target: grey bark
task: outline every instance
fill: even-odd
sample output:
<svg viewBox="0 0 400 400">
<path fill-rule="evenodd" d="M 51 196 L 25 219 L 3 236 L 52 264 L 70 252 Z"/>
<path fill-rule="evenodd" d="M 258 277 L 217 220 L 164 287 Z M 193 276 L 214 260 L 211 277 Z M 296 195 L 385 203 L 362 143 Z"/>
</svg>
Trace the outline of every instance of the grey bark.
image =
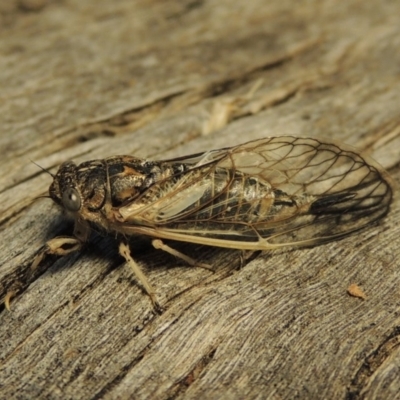
<svg viewBox="0 0 400 400">
<path fill-rule="evenodd" d="M 344 240 L 309 249 L 269 253 L 246 253 L 243 264 L 238 251 L 177 243 L 177 249 L 214 266 L 215 273 L 188 266 L 140 241 L 132 244 L 134 256 L 154 286 L 165 311 L 158 315 L 117 252 L 117 244 L 112 237 L 96 237 L 84 252 L 63 258 L 48 257 L 35 272 L 30 270 L 31 262 L 47 240 L 72 229 L 49 199 L 33 199 L 45 193 L 52 179 L 30 160 L 54 173 L 64 160 L 82 161 L 126 153 L 153 159 L 168 158 L 236 144 L 256 138 L 287 134 L 316 137 L 353 145 L 382 164 L 398 183 L 400 176 L 400 51 L 400 3 L 391 1 L 227 1 L 72 1 L 22 0 L 0 4 L 0 146 L 1 150 L 0 203 L 1 240 L 0 299 L 18 282 L 20 291 L 12 303 L 12 313 L 4 309 L 0 315 L 0 397 L 11 399 L 129 399 L 262 399 L 266 398 L 377 399 L 400 398 L 400 341 L 399 200 L 395 197 L 391 212 L 382 222 Z M 355 282 L 368 297 L 364 300 L 347 295 L 347 288 Z"/>
</svg>

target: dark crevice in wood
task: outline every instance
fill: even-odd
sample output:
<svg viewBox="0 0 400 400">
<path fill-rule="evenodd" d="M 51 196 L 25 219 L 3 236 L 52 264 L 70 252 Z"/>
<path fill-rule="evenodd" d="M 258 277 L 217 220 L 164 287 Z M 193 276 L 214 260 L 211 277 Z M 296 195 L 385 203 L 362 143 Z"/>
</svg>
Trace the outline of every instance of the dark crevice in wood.
<svg viewBox="0 0 400 400">
<path fill-rule="evenodd" d="M 117 375 L 111 381 L 104 385 L 102 389 L 91 397 L 92 400 L 100 399 L 104 399 L 106 395 L 110 392 L 122 381 L 132 368 L 141 362 L 144 358 L 146 353 L 151 346 L 149 345 L 140 352 L 137 356 L 133 358 L 132 362 L 122 367 L 122 371 Z"/>
<path fill-rule="evenodd" d="M 156 110 L 162 110 L 164 106 L 176 98 L 180 97 L 189 91 L 178 91 L 176 92 L 157 99 L 152 102 L 142 105 L 138 107 L 126 110 L 116 115 L 90 122 L 82 125 L 81 128 L 86 129 L 91 126 L 97 124 L 101 124 L 104 128 L 102 129 L 106 132 L 110 130 L 106 127 L 122 127 L 130 124 L 139 120 L 141 115 L 145 115 L 150 111 L 157 115 Z M 111 129 L 114 133 L 115 136 L 116 132 Z"/>
<path fill-rule="evenodd" d="M 239 74 L 229 79 L 213 82 L 212 82 L 203 88 L 197 91 L 203 95 L 201 100 L 207 99 L 227 94 L 231 91 L 237 89 L 245 84 L 250 82 L 257 78 L 260 72 L 280 68 L 294 57 L 290 54 L 285 54 L 276 59 L 268 62 L 249 71 L 245 71 L 243 74 Z"/>
<path fill-rule="evenodd" d="M 102 129 L 98 130 L 90 130 L 78 136 L 77 139 L 78 142 L 85 142 L 102 137 L 112 137 L 116 136 L 116 134 L 113 130 L 109 129 Z"/>
<path fill-rule="evenodd" d="M 393 330 L 391 334 L 384 340 L 382 344 L 367 357 L 360 368 L 355 375 L 347 392 L 346 396 L 346 400 L 356 400 L 364 398 L 362 391 L 367 385 L 369 379 L 385 362 L 388 357 L 392 354 L 394 350 L 400 346 L 400 326 L 396 326 Z"/>
<path fill-rule="evenodd" d="M 169 303 L 174 303 L 175 300 L 181 297 L 186 293 L 190 292 L 192 289 L 197 287 L 203 283 L 203 282 L 199 281 L 201 282 L 196 282 L 194 283 L 190 286 L 188 286 L 178 292 L 179 291 L 175 291 L 173 295 L 169 298 L 168 298 L 166 306 Z M 201 299 L 199 298 L 197 298 L 188 305 L 184 310 L 186 310 L 190 308 Z"/>
<path fill-rule="evenodd" d="M 19 12 L 23 14 L 30 13 L 38 13 L 48 6 L 48 1 L 46 0 L 38 0 L 34 1 L 30 0 L 18 0 L 16 3 L 16 7 Z"/>
<path fill-rule="evenodd" d="M 173 400 L 178 397 L 183 396 L 189 387 L 199 378 L 201 374 L 213 360 L 218 347 L 214 347 L 196 363 L 192 369 L 188 373 L 185 377 L 184 377 L 171 389 L 170 394 L 166 394 L 167 396 L 167 400 Z"/>
<path fill-rule="evenodd" d="M 254 80 L 259 73 L 271 69 L 279 68 L 294 57 L 290 54 L 286 54 L 274 61 L 270 61 L 265 64 L 245 73 L 226 80 L 212 82 L 202 88 L 198 88 L 191 90 L 177 92 L 158 99 L 151 103 L 132 109 L 127 110 L 119 114 L 82 125 L 78 129 L 86 132 L 68 142 L 67 147 L 103 136 L 112 137 L 119 134 L 118 129 L 124 127 L 134 124 L 136 129 L 151 121 L 154 121 L 167 105 L 176 99 L 184 97 L 186 101 L 182 102 L 182 106 L 173 111 L 178 112 L 182 107 L 186 108 L 203 100 L 213 98 L 237 89 L 243 85 Z M 273 104 L 273 106 L 281 104 L 289 100 L 297 93 L 297 90 L 291 92 L 285 97 Z M 145 117 L 150 112 L 154 115 L 148 122 Z M 66 132 L 69 134 L 77 130 L 77 127 Z M 143 123 L 139 122 L 142 118 L 146 121 Z M 246 114 L 240 117 L 244 117 L 249 116 Z M 65 148 L 65 142 L 61 148 Z M 93 125 L 94 129 L 90 128 Z"/>
<path fill-rule="evenodd" d="M 136 124 L 135 128 L 139 128 L 148 122 L 146 116 L 149 113 L 156 115 L 150 119 L 154 120 L 161 110 L 173 99 L 187 93 L 183 91 L 174 93 L 158 99 L 151 103 L 146 104 L 136 108 L 128 110 L 113 116 L 92 121 L 67 129 L 58 135 L 56 140 L 49 145 L 37 142 L 35 147 L 26 147 L 22 153 L 17 155 L 22 156 L 28 154 L 37 149 L 41 149 L 42 158 L 60 151 L 100 137 L 112 137 L 117 136 L 122 128 Z M 93 147 L 91 149 L 76 155 L 83 155 L 89 152 L 93 152 Z M 51 151 L 48 153 L 46 149 L 47 146 Z M 143 119 L 145 122 L 141 124 L 140 119 Z"/>
<path fill-rule="evenodd" d="M 33 179 L 37 177 L 45 172 L 50 173 L 46 171 L 44 171 L 44 169 L 45 168 L 39 167 L 42 168 L 41 171 L 38 166 L 38 171 L 20 180 L 14 184 L 9 186 L 5 187 L 4 188 L 0 193 L 2 193 L 8 190 L 18 186 L 19 185 L 28 182 Z M 30 203 L 36 200 L 41 197 L 36 197 L 31 200 Z M 50 166 L 48 169 L 54 168 L 54 166 Z M 51 179 L 49 182 L 49 186 L 51 184 L 52 178 Z"/>
<path fill-rule="evenodd" d="M 178 20 L 185 16 L 194 10 L 201 8 L 204 5 L 205 1 L 203 0 L 189 0 L 187 3 L 182 6 L 182 11 L 178 12 L 176 12 L 167 16 L 166 17 L 167 20 Z"/>
</svg>

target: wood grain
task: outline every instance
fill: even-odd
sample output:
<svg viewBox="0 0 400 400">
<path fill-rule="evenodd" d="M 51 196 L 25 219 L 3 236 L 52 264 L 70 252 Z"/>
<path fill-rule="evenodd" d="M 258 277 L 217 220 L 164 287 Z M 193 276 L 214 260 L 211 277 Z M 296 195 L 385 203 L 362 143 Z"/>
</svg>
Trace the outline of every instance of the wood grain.
<svg viewBox="0 0 400 400">
<path fill-rule="evenodd" d="M 240 143 L 255 138 L 289 134 L 322 138 L 355 146 L 381 163 L 391 174 L 396 186 L 400 179 L 400 23 L 400 3 L 388 0 L 312 1 L 303 2 L 247 0 L 210 2 L 150 0 L 134 1 L 75 1 L 17 0 L 0 5 L 0 146 L 1 150 L 0 201 L 1 240 L 0 299 L 18 282 L 19 294 L 12 302 L 12 312 L 0 312 L 0 397 L 11 399 L 260 399 L 269 398 L 390 399 L 399 398 L 400 329 L 400 257 L 399 200 L 396 196 L 390 214 L 382 222 L 346 239 L 315 248 L 281 252 L 245 254 L 243 264 L 239 252 L 177 243 L 177 249 L 215 267 L 215 273 L 187 266 L 141 241 L 131 243 L 135 258 L 155 287 L 165 311 L 158 315 L 117 252 L 117 244 L 112 237 L 95 237 L 85 251 L 62 259 L 48 257 L 37 271 L 30 271 L 30 264 L 47 239 L 72 230 L 49 199 L 34 199 L 45 193 L 52 179 L 30 160 L 54 172 L 62 162 L 71 159 L 77 162 L 119 154 L 161 159 Z M 368 299 L 363 301 L 346 293 L 351 283 L 360 286 Z"/>
</svg>

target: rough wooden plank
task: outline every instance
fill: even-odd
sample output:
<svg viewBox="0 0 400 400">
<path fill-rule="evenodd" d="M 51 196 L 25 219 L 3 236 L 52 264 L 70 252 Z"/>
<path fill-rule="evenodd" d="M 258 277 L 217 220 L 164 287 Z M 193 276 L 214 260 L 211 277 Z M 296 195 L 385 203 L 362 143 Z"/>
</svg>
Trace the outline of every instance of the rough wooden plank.
<svg viewBox="0 0 400 400">
<path fill-rule="evenodd" d="M 34 8 L 32 0 L 23 0 L 0 7 L 0 86 L 1 165 L 0 192 L 1 241 L 0 296 L 17 280 L 23 285 L 19 296 L 13 301 L 12 314 L 2 310 L 0 326 L 0 395 L 5 398 L 153 398 L 394 398 L 400 390 L 398 376 L 399 350 L 399 201 L 396 197 L 390 215 L 381 223 L 342 241 L 311 249 L 246 255 L 245 267 L 240 268 L 239 252 L 180 244 L 175 246 L 195 258 L 215 265 L 216 273 L 191 268 L 141 242 L 133 243 L 135 257 L 158 291 L 159 301 L 167 307 L 163 315 L 154 314 L 150 303 L 118 255 L 114 238 L 96 238 L 86 251 L 64 259 L 48 258 L 37 272 L 28 270 L 32 259 L 46 240 L 71 228 L 48 200 L 31 200 L 46 191 L 51 179 L 28 159 L 52 170 L 68 158 L 80 161 L 124 153 L 153 158 L 171 157 L 225 146 L 260 137 L 285 134 L 321 137 L 357 146 L 376 159 L 399 181 L 400 136 L 399 23 L 400 4 L 394 2 L 330 1 L 293 2 L 231 1 L 208 2 L 130 1 L 43 2 Z M 345 293 L 351 282 L 360 285 L 368 297 L 364 302 Z"/>
</svg>

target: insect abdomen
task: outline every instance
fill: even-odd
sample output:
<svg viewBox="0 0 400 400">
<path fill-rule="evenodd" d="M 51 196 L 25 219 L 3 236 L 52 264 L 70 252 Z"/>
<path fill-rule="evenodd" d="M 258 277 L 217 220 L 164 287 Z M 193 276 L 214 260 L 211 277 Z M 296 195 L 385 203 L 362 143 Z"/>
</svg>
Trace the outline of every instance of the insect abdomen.
<svg viewBox="0 0 400 400">
<path fill-rule="evenodd" d="M 298 212 L 299 204 L 292 198 L 285 193 L 279 190 L 275 190 L 266 182 L 261 182 L 255 178 L 244 174 L 223 169 L 218 169 L 207 177 L 208 185 L 207 189 L 203 191 L 203 195 L 197 200 L 196 204 L 193 204 L 185 210 L 191 214 L 195 211 L 195 220 L 204 223 L 212 223 L 219 222 L 223 223 L 232 222 L 252 223 L 272 221 L 276 218 L 278 214 L 288 216 Z"/>
</svg>

